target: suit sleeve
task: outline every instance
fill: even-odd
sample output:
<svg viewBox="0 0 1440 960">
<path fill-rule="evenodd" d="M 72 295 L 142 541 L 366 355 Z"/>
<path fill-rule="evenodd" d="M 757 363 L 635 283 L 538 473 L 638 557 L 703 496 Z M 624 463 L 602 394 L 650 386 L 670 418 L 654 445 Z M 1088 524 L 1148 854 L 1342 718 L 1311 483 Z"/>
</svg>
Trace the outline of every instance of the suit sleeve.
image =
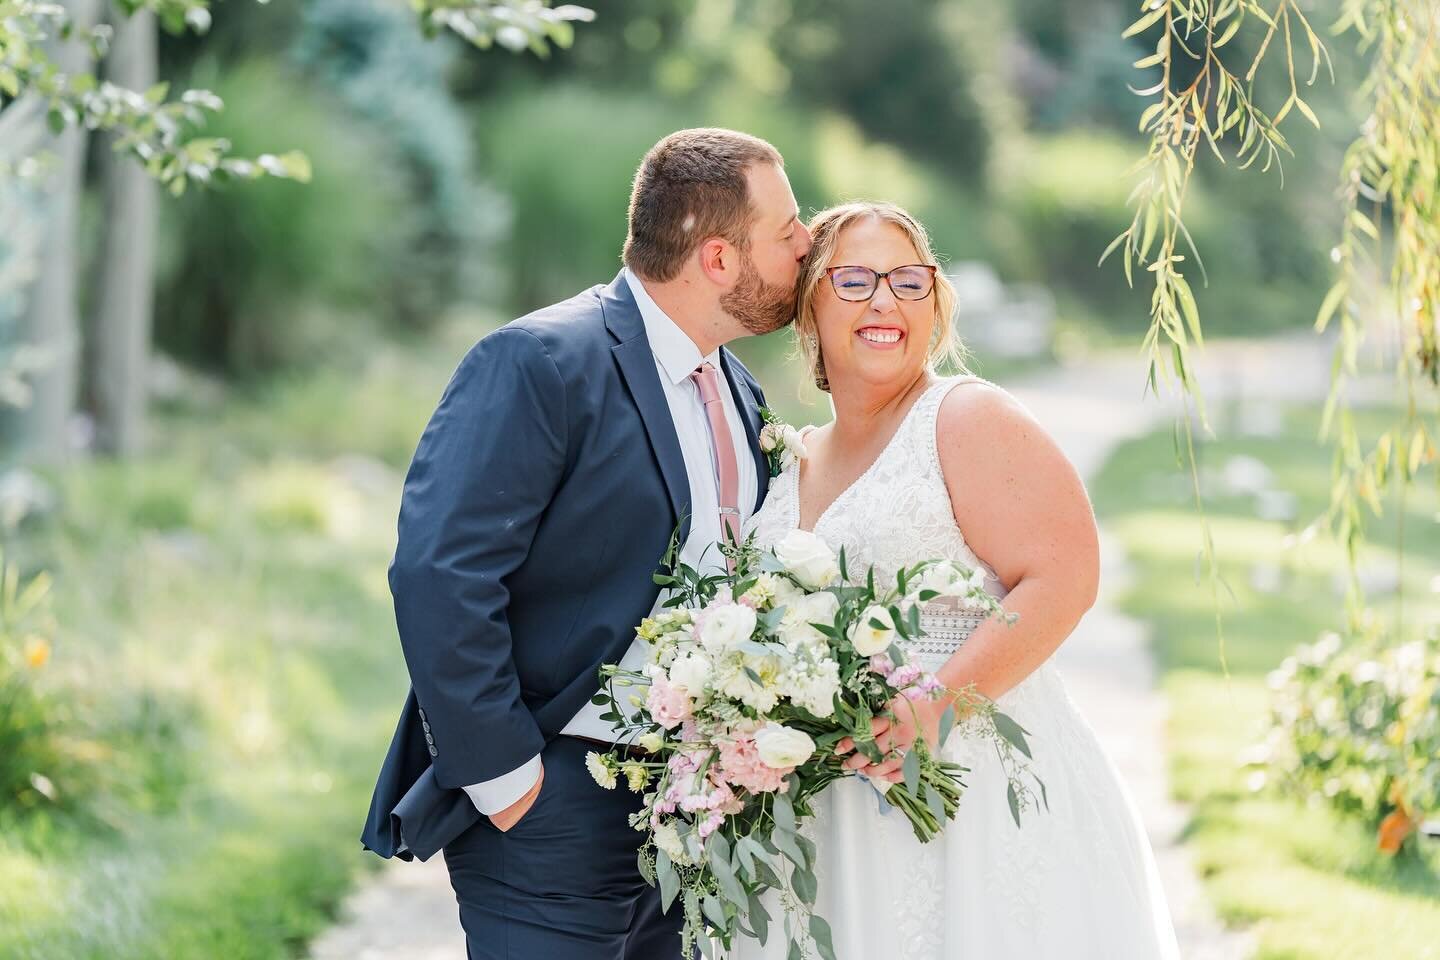
<svg viewBox="0 0 1440 960">
<path fill-rule="evenodd" d="M 461 362 L 420 440 L 405 482 L 399 519 L 397 548 L 389 573 L 400 640 L 423 719 L 437 783 L 452 789 L 495 779 L 525 764 L 542 751 L 545 739 L 521 698 L 508 619 L 508 578 L 527 558 L 536 529 L 562 477 L 566 458 L 567 425 L 565 385 L 543 344 L 524 329 L 504 328 L 483 339 Z"/>
</svg>

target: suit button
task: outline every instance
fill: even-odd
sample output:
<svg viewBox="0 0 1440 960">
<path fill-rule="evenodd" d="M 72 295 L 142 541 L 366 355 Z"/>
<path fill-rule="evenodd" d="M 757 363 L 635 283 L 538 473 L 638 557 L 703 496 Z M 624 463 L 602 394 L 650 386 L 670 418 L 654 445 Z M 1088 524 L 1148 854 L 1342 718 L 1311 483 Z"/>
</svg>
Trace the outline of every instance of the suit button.
<svg viewBox="0 0 1440 960">
<path fill-rule="evenodd" d="M 428 733 L 432 730 L 430 726 L 427 722 L 422 721 L 422 726 L 425 732 Z"/>
<path fill-rule="evenodd" d="M 433 737 L 430 733 L 426 733 L 425 738 L 428 744 L 432 746 L 434 745 L 434 741 Z"/>
<path fill-rule="evenodd" d="M 429 754 L 433 757 L 431 758 L 438 756 L 438 751 L 432 744 L 429 748 Z"/>
</svg>

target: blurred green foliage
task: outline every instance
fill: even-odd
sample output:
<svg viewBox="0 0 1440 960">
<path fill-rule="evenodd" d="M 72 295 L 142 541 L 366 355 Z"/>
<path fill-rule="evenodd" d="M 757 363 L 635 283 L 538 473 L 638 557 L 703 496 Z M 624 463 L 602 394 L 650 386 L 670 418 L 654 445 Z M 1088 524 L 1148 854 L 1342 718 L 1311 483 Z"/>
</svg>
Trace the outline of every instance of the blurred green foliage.
<svg viewBox="0 0 1440 960">
<path fill-rule="evenodd" d="M 325 360 L 377 321 L 375 306 L 386 302 L 386 271 L 375 266 L 389 261 L 397 239 L 390 226 L 405 215 L 405 195 L 392 167 L 386 165 L 380 134 L 346 118 L 323 91 L 303 86 L 298 77 L 265 61 L 233 65 L 214 78 L 214 87 L 228 105 L 215 127 L 242 151 L 281 141 L 307 152 L 316 166 L 313 183 L 263 182 L 193 193 L 163 207 L 162 247 L 154 331 L 159 347 L 189 362 L 241 375 L 263 372 L 303 361 Z"/>
<path fill-rule="evenodd" d="M 1142 102 L 1125 88 L 1144 41 L 1120 39 L 1122 13 L 1101 2 L 904 2 L 880 8 L 854 0 L 748 0 L 712 5 L 686 0 L 603 0 L 571 49 L 555 57 L 454 56 L 454 44 L 421 42 L 405 14 L 378 0 L 314 0 L 289 11 L 252 4 L 216 9 L 213 62 L 195 58 L 191 39 L 170 41 L 168 60 L 202 82 L 217 73 L 234 115 L 224 122 L 241 149 L 298 147 L 311 151 L 318 181 L 309 198 L 283 184 L 260 184 L 242 200 L 188 200 L 189 216 L 171 218 L 161 303 L 162 346 L 237 373 L 268 373 L 356 347 L 365 327 L 427 328 L 455 302 L 476 302 L 518 315 L 610 279 L 618 267 L 630 179 L 641 155 L 658 137 L 683 126 L 718 124 L 746 129 L 777 143 L 804 211 L 859 196 L 890 198 L 915 209 L 949 258 L 988 260 L 1004 280 L 1044 283 L 1069 312 L 1070 329 L 1139 336 L 1147 301 L 1096 260 L 1127 219 L 1128 169 L 1141 147 L 1132 125 Z M 1280 179 L 1204 171 L 1193 187 L 1191 224 L 1211 281 L 1195 293 L 1215 334 L 1255 334 L 1308 323 L 1318 302 L 1334 214 L 1314 197 L 1328 196 L 1347 118 L 1343 55 L 1337 87 L 1316 86 L 1308 95 L 1332 130 L 1296 134 L 1301 157 Z M 1263 70 L 1257 81 L 1262 91 L 1284 82 Z"/>
</svg>

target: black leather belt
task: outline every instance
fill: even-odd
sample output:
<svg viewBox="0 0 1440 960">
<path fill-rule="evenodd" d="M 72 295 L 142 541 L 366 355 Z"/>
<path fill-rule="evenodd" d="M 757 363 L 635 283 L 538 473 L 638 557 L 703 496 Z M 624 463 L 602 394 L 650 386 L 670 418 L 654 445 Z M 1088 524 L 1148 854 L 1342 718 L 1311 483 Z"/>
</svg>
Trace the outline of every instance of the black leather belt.
<svg viewBox="0 0 1440 960">
<path fill-rule="evenodd" d="M 570 738 L 588 744 L 601 753 L 615 752 L 630 759 L 645 760 L 654 760 L 654 757 L 637 744 L 621 744 L 581 735 L 561 734 Z"/>
</svg>

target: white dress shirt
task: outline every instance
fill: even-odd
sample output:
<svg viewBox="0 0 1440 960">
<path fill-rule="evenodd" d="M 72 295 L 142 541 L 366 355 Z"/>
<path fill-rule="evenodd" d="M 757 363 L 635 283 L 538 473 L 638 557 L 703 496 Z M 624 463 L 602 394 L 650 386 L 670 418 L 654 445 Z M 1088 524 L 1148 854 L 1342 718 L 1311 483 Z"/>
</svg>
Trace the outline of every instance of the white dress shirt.
<svg viewBox="0 0 1440 960">
<path fill-rule="evenodd" d="M 641 314 L 679 442 L 689 483 L 691 518 L 689 533 L 680 550 L 681 562 L 708 573 L 723 571 L 725 561 L 715 545 L 722 540 L 717 475 L 710 424 L 697 385 L 690 377 L 702 362 L 710 362 L 728 385 L 718 349 L 703 358 L 696 344 L 654 301 L 639 278 L 627 270 L 623 273 Z M 734 444 L 739 482 L 738 505 L 742 527 L 752 514 L 760 481 L 742 417 L 730 389 L 721 389 L 721 400 Z M 538 779 L 541 763 L 538 755 L 506 775 L 463 788 L 483 815 L 490 815 L 505 809 L 525 794 Z M 563 729 L 562 733 L 609 741 L 615 736 L 611 722 L 599 719 L 604 709 L 588 702 Z M 636 671 L 646 661 L 646 644 L 636 637 L 620 661 L 623 668 Z M 654 611 L 661 610 L 666 593 L 657 598 Z"/>
</svg>

